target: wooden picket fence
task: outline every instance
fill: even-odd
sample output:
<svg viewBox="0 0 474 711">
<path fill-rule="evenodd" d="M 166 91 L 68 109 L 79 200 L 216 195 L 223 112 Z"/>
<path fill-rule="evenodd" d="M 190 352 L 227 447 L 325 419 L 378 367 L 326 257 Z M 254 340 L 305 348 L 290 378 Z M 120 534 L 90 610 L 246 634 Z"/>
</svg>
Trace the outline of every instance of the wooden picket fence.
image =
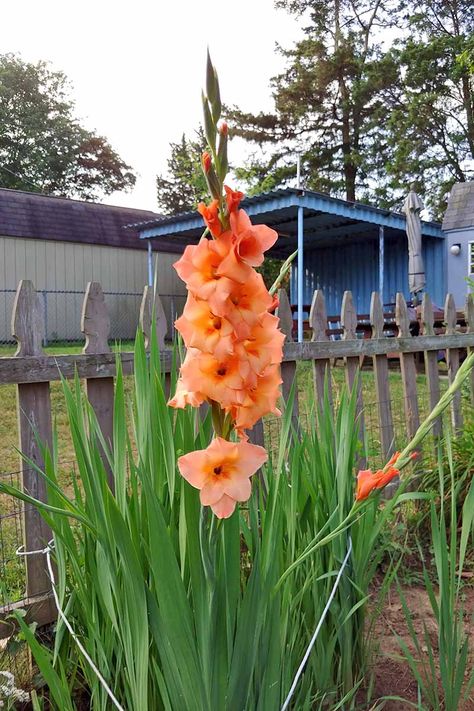
<svg viewBox="0 0 474 711">
<path fill-rule="evenodd" d="M 294 380 L 298 361 L 311 361 L 316 402 L 322 403 L 326 387 L 332 399 L 330 372 L 335 362 L 342 363 L 349 388 L 358 383 L 358 424 L 362 438 L 364 427 L 364 406 L 358 373 L 364 361 L 371 360 L 378 411 L 378 424 L 382 454 L 386 458 L 393 452 L 394 430 L 388 374 L 389 357 L 399 357 L 407 435 L 412 437 L 419 424 L 416 358 L 423 354 L 430 409 L 438 402 L 440 395 L 438 352 L 445 351 L 449 381 L 455 377 L 463 353 L 474 349 L 474 301 L 471 295 L 467 300 L 465 314 L 457 314 L 452 296 L 446 296 L 443 328 L 439 328 L 439 319 L 435 320 L 430 299 L 424 294 L 420 322 L 420 335 L 411 336 L 409 313 L 402 293 L 397 295 L 394 324 L 399 334 L 395 337 L 385 335 L 393 315 L 384 314 L 379 294 L 373 292 L 369 320 L 370 330 L 364 323 L 365 338 L 358 338 L 360 321 L 354 308 L 351 292 L 344 293 L 339 327 L 334 329 L 334 316 L 328 320 L 323 292 L 315 291 L 309 318 L 312 339 L 301 343 L 292 342 L 293 316 L 286 292 L 280 289 L 278 313 L 282 330 L 286 336 L 282 367 L 283 395 L 286 400 Z M 133 352 L 112 353 L 109 344 L 110 322 L 101 286 L 95 282 L 89 283 L 85 293 L 81 323 L 85 344 L 81 355 L 46 355 L 42 348 L 44 329 L 42 302 L 30 281 L 21 281 L 17 290 L 12 315 L 12 333 L 18 343 L 16 355 L 0 358 L 0 384 L 16 384 L 18 396 L 19 447 L 23 453 L 39 467 L 44 465 L 33 429 L 49 447 L 52 441 L 50 383 L 63 377 L 72 378 L 77 373 L 85 382 L 86 391 L 106 440 L 111 444 L 113 428 L 113 405 L 116 358 L 120 359 L 125 374 L 133 374 Z M 24 608 L 28 618 L 43 626 L 56 618 L 43 556 L 26 556 L 26 599 L 0 608 L 0 639 L 12 634 L 12 621 L 7 619 L 13 609 Z M 172 364 L 171 351 L 163 347 L 167 326 L 161 302 L 149 287 L 145 287 L 140 312 L 140 323 L 147 347 L 153 327 L 163 349 L 161 353 L 162 369 L 168 379 Z M 40 550 L 51 537 L 49 529 L 34 509 L 28 507 L 24 513 L 24 546 L 26 551 Z M 22 485 L 31 495 L 44 500 L 46 492 L 43 479 L 22 460 Z M 463 427 L 460 393 L 451 404 L 452 426 L 458 431 Z M 265 437 L 261 422 L 252 432 L 252 441 L 262 443 Z M 296 398 L 293 412 L 294 422 L 298 425 L 298 402 Z M 471 400 L 474 404 L 474 373 L 470 382 Z M 435 436 L 441 435 L 441 422 L 434 427 Z"/>
</svg>

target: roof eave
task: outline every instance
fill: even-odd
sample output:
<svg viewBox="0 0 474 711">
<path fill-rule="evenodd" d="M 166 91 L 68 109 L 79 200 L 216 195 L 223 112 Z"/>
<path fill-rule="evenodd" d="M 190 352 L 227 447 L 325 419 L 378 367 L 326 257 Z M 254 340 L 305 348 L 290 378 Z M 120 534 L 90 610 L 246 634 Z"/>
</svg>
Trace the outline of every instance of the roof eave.
<svg viewBox="0 0 474 711">
<path fill-rule="evenodd" d="M 270 195 L 253 203 L 250 199 L 245 207 L 250 216 L 293 207 L 297 208 L 302 207 L 315 212 L 323 212 L 340 216 L 357 221 L 405 231 L 406 221 L 403 214 L 386 211 L 359 203 L 353 203 L 309 192 L 292 190 L 283 195 Z M 188 213 L 161 221 L 157 224 L 135 226 L 139 233 L 140 239 L 147 239 L 204 229 L 202 217 L 197 213 Z M 422 221 L 422 235 L 440 238 L 444 237 L 441 227 L 438 223 Z"/>
</svg>

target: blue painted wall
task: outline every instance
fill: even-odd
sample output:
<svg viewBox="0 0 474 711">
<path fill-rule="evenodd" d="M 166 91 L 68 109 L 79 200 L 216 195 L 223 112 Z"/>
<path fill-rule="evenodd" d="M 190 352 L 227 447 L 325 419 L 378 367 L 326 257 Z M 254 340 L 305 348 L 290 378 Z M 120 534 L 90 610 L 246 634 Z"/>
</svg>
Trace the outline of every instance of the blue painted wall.
<svg viewBox="0 0 474 711">
<path fill-rule="evenodd" d="M 304 304 L 310 304 L 314 290 L 319 288 L 324 291 L 328 316 L 339 314 L 344 290 L 351 290 L 358 314 L 369 312 L 372 291 L 378 290 L 379 282 L 379 249 L 378 240 L 367 239 L 360 242 L 354 242 L 309 250 L 304 254 Z M 401 291 L 408 300 L 410 296 L 408 288 L 408 258 L 406 240 L 385 237 L 385 270 L 383 302 L 388 303 L 394 302 L 397 291 Z M 423 243 L 423 252 L 427 282 L 426 289 L 435 304 L 442 306 L 445 298 L 445 245 L 443 239 L 429 238 L 425 237 Z M 292 268 L 291 289 L 291 302 L 296 304 L 296 266 Z"/>
</svg>

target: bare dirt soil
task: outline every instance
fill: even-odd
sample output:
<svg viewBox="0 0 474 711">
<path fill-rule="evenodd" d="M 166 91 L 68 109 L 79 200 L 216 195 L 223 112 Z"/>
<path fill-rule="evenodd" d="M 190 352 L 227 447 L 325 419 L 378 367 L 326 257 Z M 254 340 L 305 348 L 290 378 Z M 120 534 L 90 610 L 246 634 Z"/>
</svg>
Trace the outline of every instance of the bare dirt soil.
<svg viewBox="0 0 474 711">
<path fill-rule="evenodd" d="M 375 638 L 378 650 L 373 669 L 375 681 L 373 699 L 394 696 L 403 697 L 406 701 L 386 700 L 383 711 L 409 711 L 417 701 L 417 684 L 407 663 L 403 661 L 400 647 L 396 637 L 398 634 L 416 658 L 416 651 L 408 629 L 398 592 L 394 591 L 389 593 L 381 614 L 375 624 Z M 417 586 L 403 588 L 403 595 L 412 614 L 413 625 L 418 637 L 422 651 L 427 650 L 424 641 L 425 625 L 433 647 L 437 653 L 437 627 L 425 589 Z M 465 629 L 470 639 L 471 649 L 470 670 L 474 664 L 474 581 L 468 580 L 463 592 L 463 606 L 465 613 Z M 470 692 L 472 696 L 457 711 L 474 711 L 474 692 Z"/>
</svg>

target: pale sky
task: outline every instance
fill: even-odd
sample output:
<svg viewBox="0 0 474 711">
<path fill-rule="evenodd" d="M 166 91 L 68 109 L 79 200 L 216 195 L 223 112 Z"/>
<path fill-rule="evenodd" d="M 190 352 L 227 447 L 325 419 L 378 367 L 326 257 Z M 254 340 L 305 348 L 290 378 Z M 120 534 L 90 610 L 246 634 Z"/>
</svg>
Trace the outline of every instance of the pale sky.
<svg viewBox="0 0 474 711">
<path fill-rule="evenodd" d="M 223 101 L 249 111 L 272 110 L 269 79 L 283 68 L 283 59 L 275 51 L 275 41 L 287 48 L 299 37 L 297 20 L 280 10 L 274 10 L 273 0 L 175 0 L 133 1 L 89 0 L 73 3 L 62 0 L 24 0 L 1 5 L 0 52 L 17 52 L 26 61 L 49 60 L 54 68 L 64 71 L 71 81 L 78 114 L 86 126 L 107 137 L 114 148 L 137 172 L 137 185 L 132 193 L 116 193 L 103 200 L 108 203 L 155 210 L 155 174 L 165 169 L 169 141 L 177 141 L 183 132 L 191 132 L 201 120 L 201 89 L 204 81 L 206 48 L 209 44 L 213 61 L 218 70 Z M 230 158 L 241 160 L 243 147 L 230 145 Z"/>
</svg>

